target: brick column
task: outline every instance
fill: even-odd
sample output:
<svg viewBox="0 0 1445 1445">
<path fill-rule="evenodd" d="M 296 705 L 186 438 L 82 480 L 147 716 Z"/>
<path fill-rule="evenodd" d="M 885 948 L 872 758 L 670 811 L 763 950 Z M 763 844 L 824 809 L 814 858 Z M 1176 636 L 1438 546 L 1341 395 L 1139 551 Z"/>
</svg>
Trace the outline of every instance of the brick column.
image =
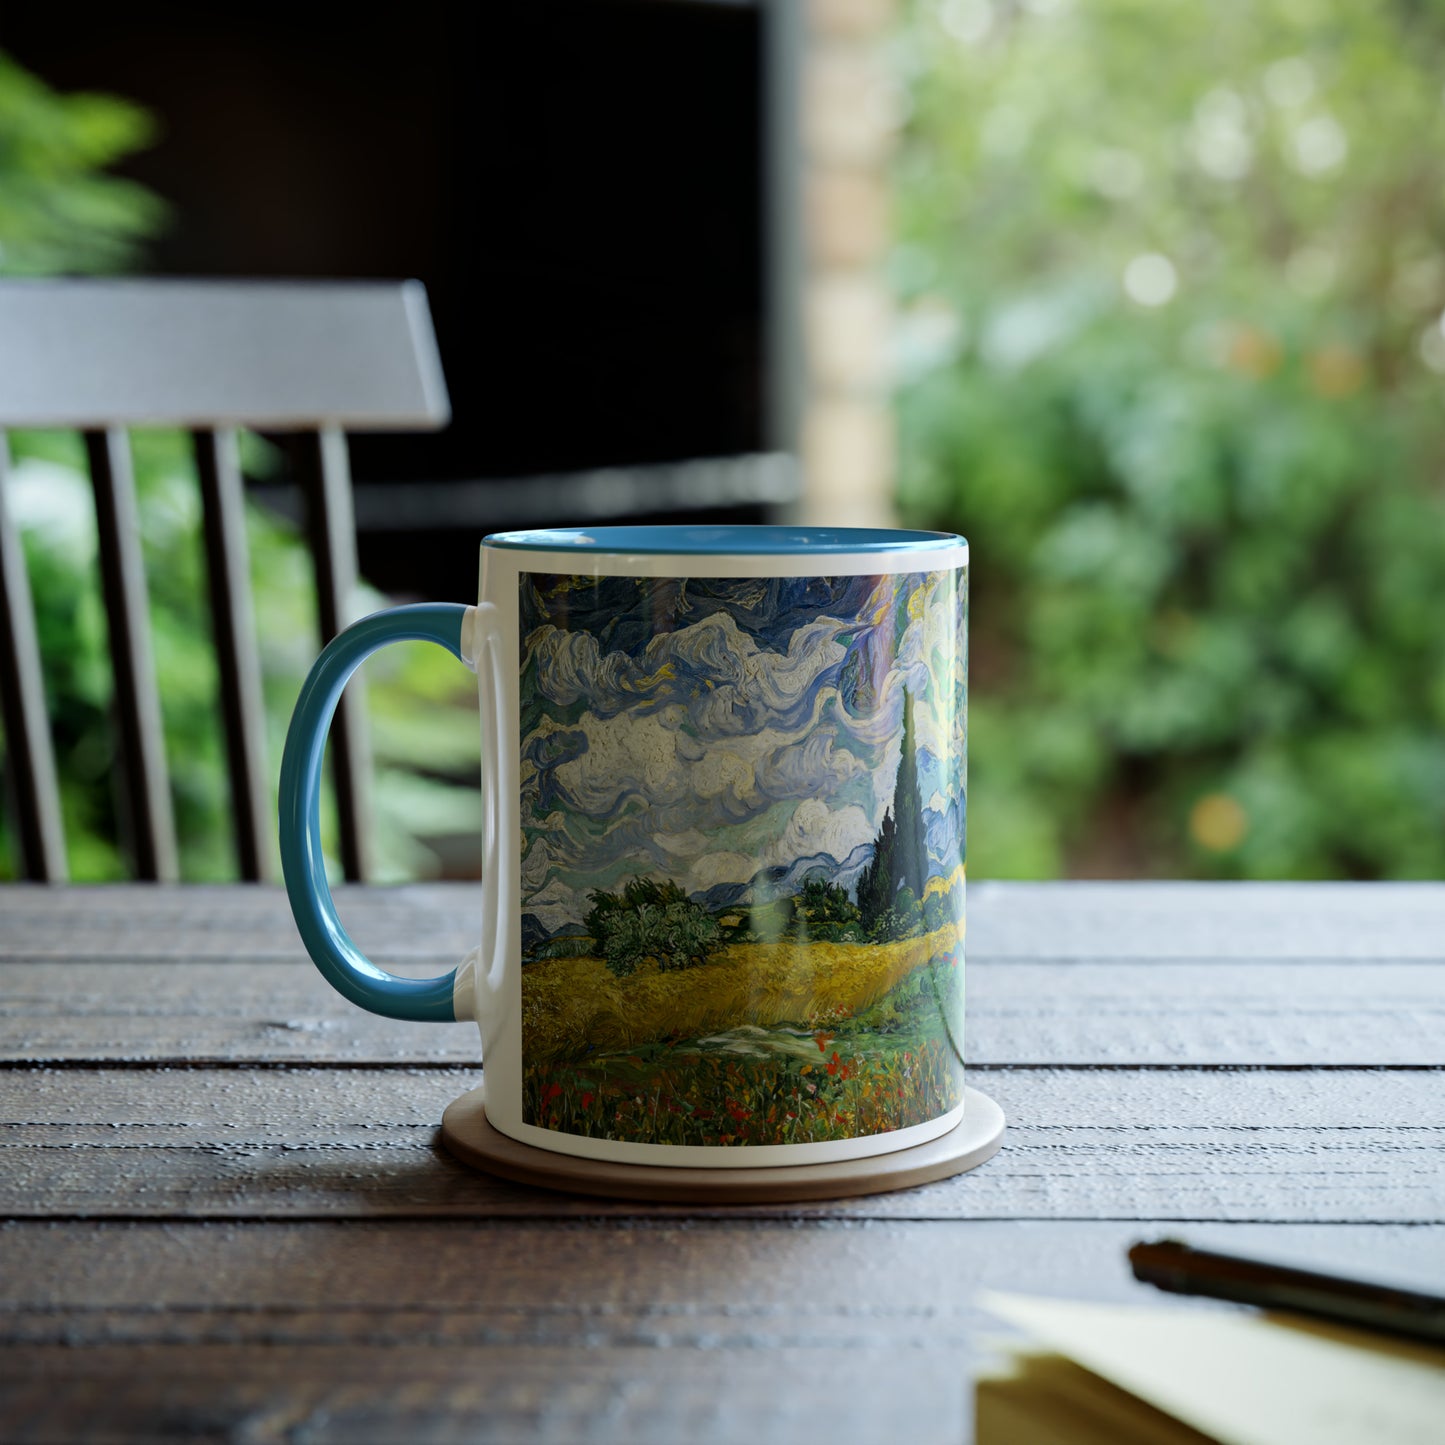
<svg viewBox="0 0 1445 1445">
<path fill-rule="evenodd" d="M 893 522 L 895 447 L 887 368 L 890 307 L 881 271 L 889 236 L 888 168 L 896 127 L 892 91 L 880 52 L 896 9 L 896 0 L 807 0 L 807 30 L 801 90 L 801 155 L 803 192 L 803 324 L 807 377 L 802 399 L 801 444 L 805 489 L 802 520 L 814 524 L 876 526 Z"/>
</svg>

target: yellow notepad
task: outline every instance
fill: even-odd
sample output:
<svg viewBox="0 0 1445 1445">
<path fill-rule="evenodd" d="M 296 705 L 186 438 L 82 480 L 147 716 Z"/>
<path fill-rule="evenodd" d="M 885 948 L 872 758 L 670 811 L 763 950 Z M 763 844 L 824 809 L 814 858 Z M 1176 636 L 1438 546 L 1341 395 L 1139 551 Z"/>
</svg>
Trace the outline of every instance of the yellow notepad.
<svg viewBox="0 0 1445 1445">
<path fill-rule="evenodd" d="M 1203 1439 L 1230 1445 L 1440 1445 L 1445 1439 L 1445 1351 L 1337 1326 L 1238 1310 L 1172 1309 L 1103 1305 L 990 1293 L 980 1299 L 986 1309 L 1026 1332 L 1044 1352 L 1013 1351 L 1011 1367 L 978 1382 L 977 1439 L 981 1445 L 1197 1445 Z"/>
</svg>

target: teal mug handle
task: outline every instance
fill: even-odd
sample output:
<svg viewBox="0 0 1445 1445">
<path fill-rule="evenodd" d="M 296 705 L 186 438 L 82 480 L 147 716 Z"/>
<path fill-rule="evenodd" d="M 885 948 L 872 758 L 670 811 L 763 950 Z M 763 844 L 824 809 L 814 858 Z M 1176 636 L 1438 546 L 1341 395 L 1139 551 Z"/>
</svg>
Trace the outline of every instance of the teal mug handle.
<svg viewBox="0 0 1445 1445">
<path fill-rule="evenodd" d="M 387 644 L 407 640 L 436 642 L 464 663 L 463 630 L 469 608 L 457 604 L 431 603 L 398 607 L 366 617 L 341 632 L 323 649 L 302 687 L 289 728 L 281 770 L 279 796 L 279 837 L 284 879 L 295 920 L 308 953 L 328 982 L 350 1001 L 383 1016 L 405 1020 L 455 1022 L 453 996 L 456 970 L 428 980 L 396 976 L 372 963 L 355 944 L 339 920 L 327 879 L 321 845 L 319 807 L 322 764 L 327 731 L 346 682 L 366 658 Z"/>
</svg>

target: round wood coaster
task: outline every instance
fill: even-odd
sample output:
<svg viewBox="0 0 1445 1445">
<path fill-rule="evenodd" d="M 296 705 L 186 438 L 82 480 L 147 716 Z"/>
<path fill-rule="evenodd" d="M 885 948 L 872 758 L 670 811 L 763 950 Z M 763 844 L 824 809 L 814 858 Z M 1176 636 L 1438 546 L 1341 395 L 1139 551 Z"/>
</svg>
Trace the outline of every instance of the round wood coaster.
<svg viewBox="0 0 1445 1445">
<path fill-rule="evenodd" d="M 469 1166 L 524 1184 L 577 1193 L 667 1203 L 747 1204 L 810 1201 L 893 1191 L 939 1180 L 971 1169 L 988 1160 L 1000 1147 L 1006 1125 L 1002 1111 L 991 1098 L 966 1087 L 964 1117 L 952 1131 L 925 1144 L 863 1159 L 798 1166 L 717 1169 L 626 1164 L 573 1157 L 521 1143 L 497 1131 L 486 1119 L 482 1087 L 456 1098 L 443 1115 L 442 1140 L 451 1153 Z"/>
</svg>

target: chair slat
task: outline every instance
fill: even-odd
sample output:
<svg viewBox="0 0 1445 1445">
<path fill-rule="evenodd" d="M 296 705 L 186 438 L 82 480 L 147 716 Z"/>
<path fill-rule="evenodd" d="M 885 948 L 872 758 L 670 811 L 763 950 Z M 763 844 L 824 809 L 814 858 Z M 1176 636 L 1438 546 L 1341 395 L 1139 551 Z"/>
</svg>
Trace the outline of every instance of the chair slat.
<svg viewBox="0 0 1445 1445">
<path fill-rule="evenodd" d="M 289 449 L 294 470 L 306 501 L 307 532 L 316 578 L 321 639 L 324 645 L 356 617 L 357 559 L 348 456 L 345 435 L 335 427 L 291 437 Z M 330 734 L 332 773 L 335 788 L 343 870 L 348 881 L 364 881 L 369 871 L 369 784 L 371 764 L 362 677 L 356 676 L 343 694 Z"/>
<path fill-rule="evenodd" d="M 90 280 L 0 280 L 0 426 L 46 426 L 91 429 L 125 424 L 203 427 L 246 425 L 265 430 L 311 430 L 323 425 L 378 429 L 437 428 L 448 421 L 449 406 L 424 290 L 418 282 L 299 283 L 207 280 Z"/>
<path fill-rule="evenodd" d="M 265 746 L 266 728 L 250 581 L 242 480 L 236 431 L 229 429 L 195 431 L 192 436 L 202 500 L 210 605 L 226 734 L 233 832 L 240 874 L 245 881 L 265 881 L 271 876 L 272 825 Z"/>
<path fill-rule="evenodd" d="M 5 475 L 10 460 L 4 433 L 0 433 L 0 714 L 4 721 L 6 773 L 18 832 L 20 876 L 35 882 L 64 882 L 68 876 L 55 766 L 44 694 L 34 613 L 20 537 L 9 512 L 5 494 Z"/>
<path fill-rule="evenodd" d="M 294 283 L 214 280 L 0 280 L 0 427 L 67 427 L 85 432 L 95 490 L 116 696 L 121 824 L 137 877 L 174 878 L 178 868 L 128 446 L 122 427 L 153 424 L 188 428 L 194 433 L 206 502 L 206 535 L 238 849 L 243 876 L 262 877 L 271 853 L 268 773 L 254 714 L 259 700 L 253 622 L 247 627 L 246 567 L 239 484 L 220 432 L 239 425 L 298 436 L 297 467 L 306 497 L 324 641 L 350 621 L 357 568 L 347 459 L 342 429 L 434 429 L 447 424 L 449 404 L 424 288 L 417 282 Z M 39 674 L 26 644 L 34 629 L 27 588 L 13 537 L 0 558 L 0 666 L 25 870 L 32 877 L 64 877 L 64 859 Z M 346 877 L 367 875 L 369 753 L 359 681 L 343 698 L 332 733 L 332 764 Z"/>
<path fill-rule="evenodd" d="M 115 704 L 121 744 L 123 794 L 122 821 L 138 879 L 173 882 L 178 876 L 177 847 L 165 757 L 159 698 L 150 639 L 147 596 L 140 544 L 139 520 L 128 439 L 123 429 L 113 428 L 85 433 L 97 515 L 99 551 L 115 686 Z"/>
</svg>

